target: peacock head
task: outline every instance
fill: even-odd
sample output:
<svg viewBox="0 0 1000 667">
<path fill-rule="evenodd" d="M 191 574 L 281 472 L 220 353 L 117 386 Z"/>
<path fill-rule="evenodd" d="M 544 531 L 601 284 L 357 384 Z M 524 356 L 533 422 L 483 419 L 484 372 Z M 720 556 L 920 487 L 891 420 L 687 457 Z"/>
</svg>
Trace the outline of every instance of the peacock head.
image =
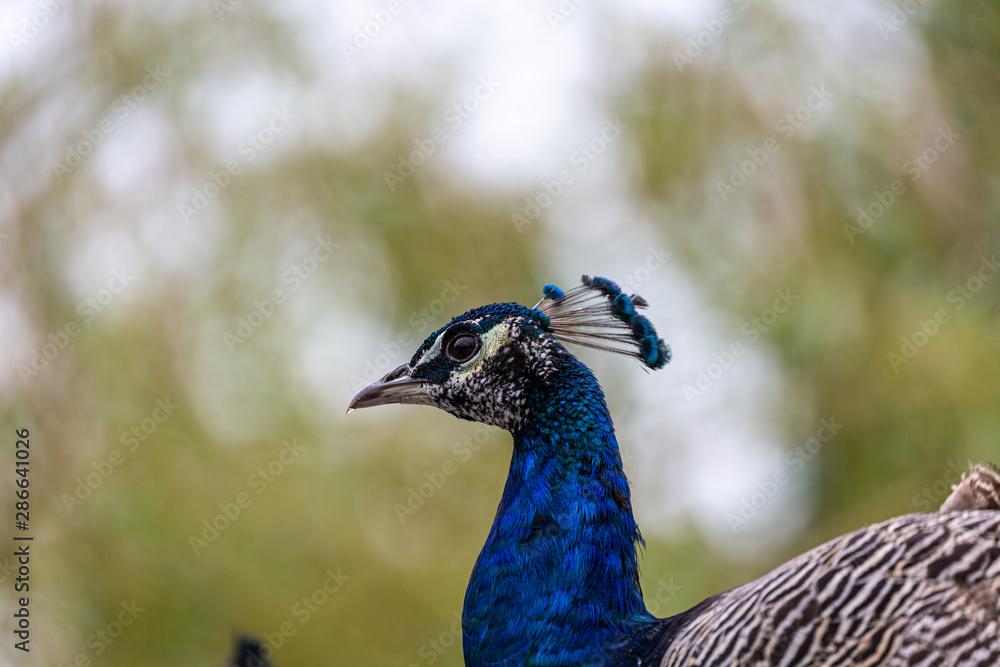
<svg viewBox="0 0 1000 667">
<path fill-rule="evenodd" d="M 653 370 L 663 367 L 670 359 L 670 351 L 647 318 L 636 311 L 648 305 L 641 296 L 624 294 L 616 284 L 604 278 L 583 276 L 581 285 L 565 292 L 554 285 L 545 285 L 543 299 L 532 308 L 513 303 L 500 303 L 469 310 L 430 335 L 409 361 L 357 392 L 347 410 L 394 403 L 432 405 L 461 418 L 491 424 L 516 432 L 528 420 L 538 396 L 548 392 L 568 365 L 580 365 L 563 345 L 564 341 L 631 356 Z"/>
</svg>

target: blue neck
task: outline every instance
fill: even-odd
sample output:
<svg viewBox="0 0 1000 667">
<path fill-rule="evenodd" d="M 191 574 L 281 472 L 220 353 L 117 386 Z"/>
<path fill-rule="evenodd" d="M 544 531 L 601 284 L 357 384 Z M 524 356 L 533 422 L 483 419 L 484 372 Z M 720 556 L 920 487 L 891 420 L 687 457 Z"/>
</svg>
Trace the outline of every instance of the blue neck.
<svg viewBox="0 0 1000 667">
<path fill-rule="evenodd" d="M 610 415 L 597 381 L 584 365 L 572 357 L 565 359 L 555 382 L 536 388 L 530 400 L 532 418 L 514 434 L 513 454 L 507 482 L 491 531 L 474 568 L 466 595 L 463 619 L 463 641 L 466 665 L 615 665 L 614 654 L 627 651 L 636 634 L 654 620 L 642 603 L 635 542 L 640 539 Z"/>
</svg>

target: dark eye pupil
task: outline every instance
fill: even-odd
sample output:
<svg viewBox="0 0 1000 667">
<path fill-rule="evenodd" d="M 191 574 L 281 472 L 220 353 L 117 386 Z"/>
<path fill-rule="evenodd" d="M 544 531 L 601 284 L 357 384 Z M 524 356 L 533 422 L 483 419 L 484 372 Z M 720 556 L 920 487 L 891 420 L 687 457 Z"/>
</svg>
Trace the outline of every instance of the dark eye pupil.
<svg viewBox="0 0 1000 667">
<path fill-rule="evenodd" d="M 458 362 L 464 362 L 471 358 L 476 352 L 479 346 L 478 337 L 466 334 L 460 335 L 450 341 L 446 348 L 446 352 L 450 358 Z"/>
</svg>

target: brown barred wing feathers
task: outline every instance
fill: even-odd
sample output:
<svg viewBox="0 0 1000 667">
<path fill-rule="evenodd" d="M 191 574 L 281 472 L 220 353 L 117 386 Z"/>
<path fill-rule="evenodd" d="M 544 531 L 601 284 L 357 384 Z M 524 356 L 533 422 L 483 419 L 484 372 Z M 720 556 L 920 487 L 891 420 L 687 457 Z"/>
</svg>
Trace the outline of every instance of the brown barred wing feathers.
<svg viewBox="0 0 1000 667">
<path fill-rule="evenodd" d="M 660 667 L 726 667 L 839 667 L 843 666 L 896 667 L 910 666 L 997 667 L 1000 658 L 1000 511 L 966 511 L 943 514 L 908 515 L 867 527 L 831 541 L 787 563 L 758 580 L 719 595 L 711 606 L 686 621 L 663 656 Z"/>
</svg>

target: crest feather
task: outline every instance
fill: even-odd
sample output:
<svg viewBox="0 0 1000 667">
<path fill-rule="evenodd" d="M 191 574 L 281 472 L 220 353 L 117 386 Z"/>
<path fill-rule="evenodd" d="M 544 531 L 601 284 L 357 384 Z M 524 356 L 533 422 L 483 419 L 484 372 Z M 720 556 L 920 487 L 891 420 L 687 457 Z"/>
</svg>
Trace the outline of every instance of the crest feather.
<svg viewBox="0 0 1000 667">
<path fill-rule="evenodd" d="M 648 302 L 639 295 L 627 295 L 612 281 L 602 277 L 591 277 L 584 275 L 580 286 L 564 291 L 554 285 L 545 285 L 543 289 L 544 298 L 535 306 L 532 316 L 543 328 L 561 341 L 635 357 L 654 370 L 660 368 L 670 361 L 670 348 L 657 335 L 654 327 L 646 317 L 637 313 L 635 309 L 648 307 Z"/>
</svg>

